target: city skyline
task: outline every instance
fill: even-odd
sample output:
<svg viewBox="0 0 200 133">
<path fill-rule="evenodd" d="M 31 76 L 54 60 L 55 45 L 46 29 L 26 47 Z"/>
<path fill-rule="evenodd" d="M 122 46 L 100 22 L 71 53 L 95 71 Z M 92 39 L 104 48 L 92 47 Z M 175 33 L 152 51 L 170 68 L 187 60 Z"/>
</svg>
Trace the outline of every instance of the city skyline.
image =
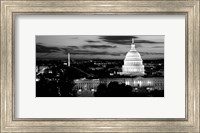
<svg viewBox="0 0 200 133">
<path fill-rule="evenodd" d="M 70 53 L 71 55 L 71 59 L 104 59 L 123 60 L 126 54 L 129 50 L 131 46 L 131 42 L 133 37 L 135 40 L 135 45 L 137 50 L 140 54 L 143 60 L 147 60 L 164 59 L 164 36 L 162 35 L 152 35 L 122 36 L 107 36 L 87 35 L 37 35 L 36 38 L 36 59 L 47 59 L 51 60 L 58 59 L 67 59 L 67 54 Z"/>
</svg>

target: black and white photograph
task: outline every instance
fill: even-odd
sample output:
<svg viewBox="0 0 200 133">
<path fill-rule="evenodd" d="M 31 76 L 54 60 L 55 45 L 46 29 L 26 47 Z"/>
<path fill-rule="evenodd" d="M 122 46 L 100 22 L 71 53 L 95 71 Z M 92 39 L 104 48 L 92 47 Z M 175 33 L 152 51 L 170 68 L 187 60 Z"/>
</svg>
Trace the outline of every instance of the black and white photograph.
<svg viewBox="0 0 200 133">
<path fill-rule="evenodd" d="M 164 97 L 164 35 L 35 35 L 36 45 L 36 97 Z"/>
</svg>

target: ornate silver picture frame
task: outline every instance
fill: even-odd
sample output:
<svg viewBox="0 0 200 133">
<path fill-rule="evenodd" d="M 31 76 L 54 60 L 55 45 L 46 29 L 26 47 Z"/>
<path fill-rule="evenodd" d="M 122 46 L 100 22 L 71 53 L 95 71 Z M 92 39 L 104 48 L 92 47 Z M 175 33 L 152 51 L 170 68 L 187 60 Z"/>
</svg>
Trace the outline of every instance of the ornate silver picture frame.
<svg viewBox="0 0 200 133">
<path fill-rule="evenodd" d="M 71 1 L 65 0 L 61 1 L 43 0 L 38 1 L 30 0 L 1 0 L 1 39 L 0 37 L 1 44 L 0 53 L 1 66 L 0 70 L 1 78 L 1 89 L 0 96 L 1 106 L 0 124 L 1 122 L 0 132 L 6 133 L 17 132 L 57 132 L 55 133 L 62 132 L 179 132 L 196 133 L 200 132 L 200 117 L 199 96 L 200 98 L 199 77 L 200 73 L 199 66 L 200 57 L 199 48 L 200 50 L 199 42 L 200 30 L 199 21 L 200 15 L 199 0 L 191 0 L 187 1 L 177 0 L 163 0 L 151 1 L 152 0 L 141 1 L 130 0 L 114 1 L 94 0 L 90 1 L 85 0 L 77 1 Z M 180 14 L 185 16 L 186 20 L 186 34 L 185 38 L 186 46 L 185 57 L 186 61 L 185 68 L 186 81 L 185 88 L 185 102 L 186 118 L 116 118 L 41 118 L 34 119 L 26 118 L 15 118 L 15 111 L 17 104 L 15 100 L 15 80 L 15 65 L 16 61 L 14 56 L 16 46 L 15 43 L 15 19 L 17 15 L 66 15 L 64 14 L 83 15 L 124 15 L 178 15 Z"/>
</svg>

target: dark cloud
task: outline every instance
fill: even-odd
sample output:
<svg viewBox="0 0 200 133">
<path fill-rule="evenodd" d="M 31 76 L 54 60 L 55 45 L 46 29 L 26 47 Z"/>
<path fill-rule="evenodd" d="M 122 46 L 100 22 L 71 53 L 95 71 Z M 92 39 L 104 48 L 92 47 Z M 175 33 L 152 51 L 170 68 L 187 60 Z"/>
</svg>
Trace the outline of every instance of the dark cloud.
<svg viewBox="0 0 200 133">
<path fill-rule="evenodd" d="M 162 44 L 165 42 L 159 42 L 147 40 L 142 40 L 136 39 L 139 37 L 133 36 L 100 36 L 99 39 L 103 40 L 103 41 L 115 44 L 128 45 L 130 45 L 132 41 L 132 38 L 137 38 L 133 41 L 136 43 L 146 43 L 155 44 L 162 43 Z"/>
<path fill-rule="evenodd" d="M 153 46 L 155 47 L 151 47 L 154 48 L 164 48 L 164 46 Z"/>
<path fill-rule="evenodd" d="M 135 40 L 135 43 L 148 43 L 155 44 L 160 43 L 158 44 L 162 43 L 163 44 L 165 42 L 158 42 L 146 40 Z"/>
<path fill-rule="evenodd" d="M 106 42 L 117 44 L 130 45 L 130 44 L 132 40 L 132 38 L 138 38 L 134 36 L 101 36 L 98 38 Z"/>
<path fill-rule="evenodd" d="M 77 50 L 78 49 L 80 48 L 77 46 L 68 46 L 64 48 L 61 49 L 64 50 L 64 53 L 71 53 Z"/>
<path fill-rule="evenodd" d="M 83 55 L 107 55 L 109 53 L 107 52 L 101 52 L 87 51 L 77 51 L 71 54 L 80 55 L 80 54 Z"/>
<path fill-rule="evenodd" d="M 61 50 L 57 47 L 48 47 L 43 45 L 45 44 L 41 43 L 36 43 L 36 53 L 50 53 L 58 51 L 59 51 Z"/>
<path fill-rule="evenodd" d="M 146 52 L 138 52 L 142 55 L 164 55 L 164 53 L 158 53 Z"/>
<path fill-rule="evenodd" d="M 112 52 L 112 53 L 105 51 L 98 51 L 84 50 L 74 50 L 70 52 L 72 55 L 104 55 L 119 56 L 123 54 L 123 53 Z M 65 51 L 65 54 L 70 53 L 67 51 Z"/>
<path fill-rule="evenodd" d="M 72 48 L 62 48 L 62 51 L 63 49 L 65 54 L 68 53 L 73 53 L 75 50 Z"/>
<path fill-rule="evenodd" d="M 78 49 L 80 47 L 76 46 L 67 46 L 67 48 Z"/>
<path fill-rule="evenodd" d="M 164 48 L 164 44 L 163 46 L 154 46 L 158 44 L 157 43 L 161 44 L 160 43 L 162 42 L 150 42 L 148 42 L 152 44 L 146 44 L 152 48 Z M 143 48 L 147 46 L 146 45 L 145 42 L 141 42 L 143 43 L 135 43 L 135 47 L 138 48 L 142 48 L 143 46 Z M 147 43 L 147 42 L 146 41 L 146 43 Z M 146 46 L 144 46 L 144 45 L 145 45 Z"/>
<path fill-rule="evenodd" d="M 86 42 L 93 43 L 99 43 L 100 41 L 87 40 L 86 41 Z"/>
<path fill-rule="evenodd" d="M 105 45 L 85 45 L 81 47 L 84 48 L 92 48 L 103 49 L 112 48 L 116 48 L 118 46 Z"/>
</svg>

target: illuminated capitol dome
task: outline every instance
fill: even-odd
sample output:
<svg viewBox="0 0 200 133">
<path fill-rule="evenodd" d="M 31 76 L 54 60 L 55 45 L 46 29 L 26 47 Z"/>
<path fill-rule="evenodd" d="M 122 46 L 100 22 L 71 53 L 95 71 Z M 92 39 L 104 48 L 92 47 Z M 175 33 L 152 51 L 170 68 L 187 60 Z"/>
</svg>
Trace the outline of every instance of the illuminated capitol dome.
<svg viewBox="0 0 200 133">
<path fill-rule="evenodd" d="M 144 75 L 145 74 L 144 72 L 144 68 L 143 61 L 139 53 L 136 51 L 134 42 L 134 38 L 133 37 L 130 51 L 126 54 L 124 61 L 124 65 L 122 67 L 122 75 L 140 76 Z"/>
</svg>

